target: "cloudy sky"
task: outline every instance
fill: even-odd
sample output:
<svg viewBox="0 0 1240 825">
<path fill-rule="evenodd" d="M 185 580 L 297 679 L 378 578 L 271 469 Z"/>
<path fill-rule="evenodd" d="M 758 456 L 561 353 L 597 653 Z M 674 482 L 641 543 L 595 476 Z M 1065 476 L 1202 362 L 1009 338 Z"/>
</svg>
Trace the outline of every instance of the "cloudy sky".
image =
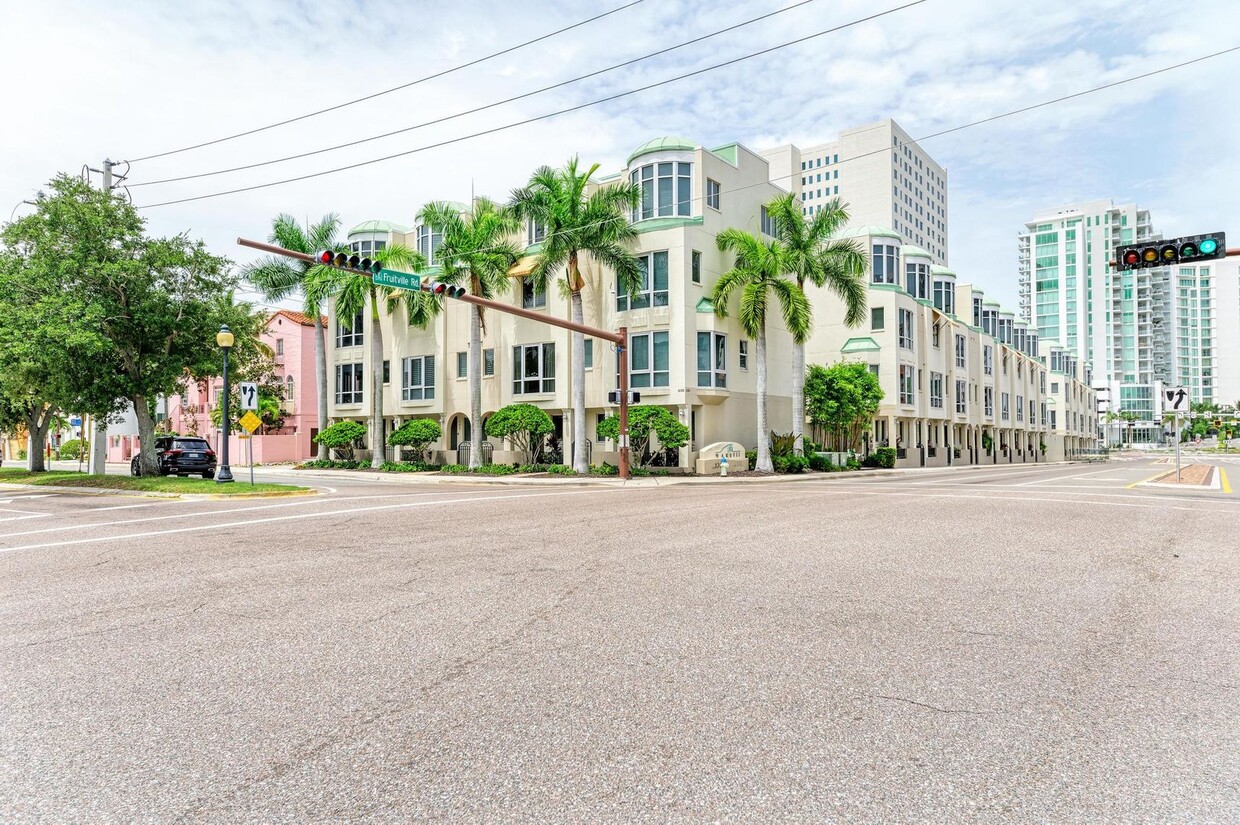
<svg viewBox="0 0 1240 825">
<path fill-rule="evenodd" d="M 0 158 L 0 201 L 7 212 L 59 171 L 75 172 L 106 157 L 130 161 L 131 194 L 156 234 L 192 233 L 239 262 L 252 257 L 233 243 L 238 234 L 263 239 L 274 215 L 284 211 L 310 220 L 338 211 L 346 228 L 373 217 L 409 224 L 419 205 L 430 199 L 467 200 L 471 191 L 502 199 L 539 164 L 558 164 L 574 154 L 615 172 L 634 147 L 657 135 L 681 135 L 711 147 L 736 140 L 753 147 L 832 140 L 840 130 L 891 116 L 913 136 L 922 136 L 1240 45 L 1240 2 L 934 0 L 721 69 L 582 110 L 475 138 L 457 139 L 637 88 L 899 6 L 906 1 L 646 0 L 592 23 L 492 60 L 321 116 L 198 149 L 137 161 L 368 95 L 454 67 L 628 3 L 530 0 L 524 3 L 273 0 L 127 0 L 0 0 L 7 35 L 0 57 L 11 113 Z M 1016 309 L 1016 231 L 1035 213 L 1064 203 L 1101 197 L 1143 205 L 1166 236 L 1222 229 L 1240 235 L 1240 51 L 1130 84 L 923 142 L 949 173 L 950 264 Z M 152 182 L 268 161 L 425 123 L 604 68 L 782 8 L 786 11 L 736 31 L 546 93 L 356 146 L 260 167 L 163 184 Z M 424 147 L 405 157 L 298 182 L 166 206 L 152 205 L 292 178 Z"/>
</svg>

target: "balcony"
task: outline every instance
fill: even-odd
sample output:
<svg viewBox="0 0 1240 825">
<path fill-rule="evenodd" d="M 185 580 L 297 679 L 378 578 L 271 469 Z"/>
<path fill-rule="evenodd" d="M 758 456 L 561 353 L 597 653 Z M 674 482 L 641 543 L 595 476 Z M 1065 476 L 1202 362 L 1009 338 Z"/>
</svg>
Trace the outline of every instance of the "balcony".
<svg viewBox="0 0 1240 825">
<path fill-rule="evenodd" d="M 295 400 L 288 399 L 290 400 L 282 400 L 280 403 L 280 408 L 283 413 L 290 414 L 294 414 L 296 410 Z"/>
<path fill-rule="evenodd" d="M 285 361 L 285 357 L 284 354 L 275 354 L 274 357 L 274 363 L 279 366 L 280 365 L 284 365 Z"/>
</svg>

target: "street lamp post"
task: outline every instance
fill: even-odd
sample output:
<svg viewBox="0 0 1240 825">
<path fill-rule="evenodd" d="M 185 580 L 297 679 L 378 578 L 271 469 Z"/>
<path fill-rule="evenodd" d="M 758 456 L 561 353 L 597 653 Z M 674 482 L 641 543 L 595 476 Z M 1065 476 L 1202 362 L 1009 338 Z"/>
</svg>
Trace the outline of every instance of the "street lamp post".
<svg viewBox="0 0 1240 825">
<path fill-rule="evenodd" d="M 217 483 L 229 483 L 234 481 L 229 465 L 229 403 L 230 393 L 228 373 L 228 361 L 229 351 L 234 343 L 234 336 L 227 325 L 222 325 L 216 337 L 217 345 L 221 348 L 223 355 L 223 393 L 221 423 L 222 433 L 221 460 L 216 479 Z"/>
</svg>

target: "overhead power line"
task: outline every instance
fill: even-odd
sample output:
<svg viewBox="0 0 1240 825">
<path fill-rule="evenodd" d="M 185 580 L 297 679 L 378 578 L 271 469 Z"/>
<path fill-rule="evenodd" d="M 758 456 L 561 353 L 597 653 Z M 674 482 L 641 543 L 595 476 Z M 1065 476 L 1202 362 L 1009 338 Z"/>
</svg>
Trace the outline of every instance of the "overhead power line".
<svg viewBox="0 0 1240 825">
<path fill-rule="evenodd" d="M 143 205 L 138 208 L 153 208 L 218 197 L 282 185 L 350 170 L 422 152 L 545 120 L 619 99 L 700 75 L 796 45 L 922 4 L 927 0 L 914 0 L 912 2 L 876 13 L 805 36 L 667 79 L 548 113 L 381 157 L 290 178 L 202 195 Z"/>
<path fill-rule="evenodd" d="M 253 169 L 308 157 L 355 146 L 409 132 L 429 126 L 436 125 L 528 98 L 654 58 L 690 46 L 817 1 L 813 0 L 800 0 L 795 3 L 689 40 L 585 74 L 494 102 L 406 127 L 332 146 L 255 163 L 211 171 L 133 184 L 133 187 L 151 186 L 215 176 Z"/>
<path fill-rule="evenodd" d="M 171 150 L 131 159 L 132 163 L 164 157 L 214 145 L 287 125 L 335 111 L 417 85 L 482 63 L 554 37 L 638 5 L 645 0 L 633 0 L 626 4 L 501 50 L 397 86 L 301 115 L 234 134 Z"/>
</svg>

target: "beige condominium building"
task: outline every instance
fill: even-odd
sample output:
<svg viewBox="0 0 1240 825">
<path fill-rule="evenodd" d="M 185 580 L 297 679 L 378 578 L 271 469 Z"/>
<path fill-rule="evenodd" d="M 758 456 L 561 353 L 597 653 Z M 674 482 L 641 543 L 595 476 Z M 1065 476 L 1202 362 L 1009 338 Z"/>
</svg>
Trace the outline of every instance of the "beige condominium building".
<svg viewBox="0 0 1240 825">
<path fill-rule="evenodd" d="M 1080 379 L 1063 375 L 1061 397 L 1047 389 L 1047 368 L 1037 357 L 1037 340 L 1008 313 L 982 316 L 984 296 L 934 264 L 930 252 L 908 245 L 891 229 L 863 227 L 851 231 L 876 257 L 871 286 L 869 324 L 851 329 L 842 326 L 843 309 L 835 295 L 814 291 L 815 333 L 806 348 L 809 364 L 861 360 L 877 371 L 886 396 L 865 447 L 890 444 L 900 451 L 899 466 L 1042 461 L 1069 455 L 1093 443 L 1093 432 L 1068 429 L 1078 405 L 1091 410 L 1092 399 Z M 690 429 L 691 443 L 665 460 L 690 469 L 704 446 L 727 441 L 752 449 L 756 438 L 756 352 L 734 316 L 718 318 L 708 298 L 713 283 L 732 263 L 716 246 L 716 234 L 730 226 L 769 236 L 774 229 L 763 205 L 782 193 L 765 157 L 737 143 L 709 149 L 679 138 L 657 138 L 634 150 L 624 168 L 598 180 L 598 186 L 630 179 L 642 189 L 642 200 L 631 216 L 638 235 L 634 251 L 646 272 L 639 294 L 617 294 L 615 275 L 586 259 L 585 323 L 608 329 L 629 328 L 631 386 L 642 395 L 641 403 L 666 407 Z M 477 440 L 468 422 L 468 305 L 452 300 L 427 330 L 411 326 L 403 309 L 381 313 L 384 436 L 406 419 L 431 416 L 441 423 L 445 436 L 436 447 L 440 461 L 462 461 Z M 532 320 L 488 311 L 483 342 L 483 419 L 509 403 L 528 402 L 547 410 L 556 426 L 553 447 L 563 456 L 572 455 L 570 333 Z M 372 331 L 369 313 L 342 320 L 332 313 L 329 415 L 368 422 Z M 597 423 L 617 411 L 606 399 L 619 382 L 613 345 L 588 338 L 585 356 L 587 430 L 592 463 L 617 462 L 616 444 L 597 437 Z M 768 327 L 768 418 L 772 431 L 791 431 L 792 341 L 774 314 Z M 568 301 L 555 286 L 541 294 L 526 280 L 541 240 L 537 227 L 527 226 L 521 236 L 526 255 L 511 269 L 512 289 L 506 300 L 530 310 L 567 319 Z M 348 233 L 356 252 L 374 251 L 376 244 L 404 243 L 428 255 L 433 278 L 438 238 L 425 226 L 369 221 Z M 516 461 L 517 455 L 489 438 L 494 461 Z"/>
</svg>

